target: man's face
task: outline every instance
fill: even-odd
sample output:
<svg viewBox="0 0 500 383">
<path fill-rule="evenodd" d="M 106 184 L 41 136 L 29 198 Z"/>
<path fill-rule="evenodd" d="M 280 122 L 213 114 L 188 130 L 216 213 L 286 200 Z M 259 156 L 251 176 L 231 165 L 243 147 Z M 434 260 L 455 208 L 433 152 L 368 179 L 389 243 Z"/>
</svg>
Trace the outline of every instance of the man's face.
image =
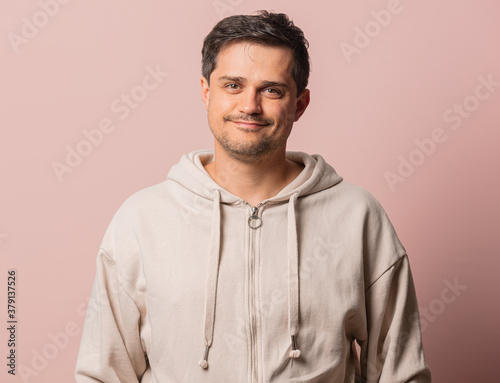
<svg viewBox="0 0 500 383">
<path fill-rule="evenodd" d="M 231 157 L 247 163 L 257 163 L 266 158 L 280 148 L 284 149 L 288 137 L 291 131 L 293 123 L 299 119 L 309 103 L 309 92 L 306 88 L 298 98 L 296 85 L 291 74 L 293 55 L 290 49 L 283 47 L 272 47 L 246 42 L 239 42 L 227 46 L 219 53 L 216 67 L 210 75 L 210 88 L 206 79 L 201 77 L 202 97 L 208 112 L 208 122 L 215 139 L 215 145 L 219 145 Z"/>
</svg>

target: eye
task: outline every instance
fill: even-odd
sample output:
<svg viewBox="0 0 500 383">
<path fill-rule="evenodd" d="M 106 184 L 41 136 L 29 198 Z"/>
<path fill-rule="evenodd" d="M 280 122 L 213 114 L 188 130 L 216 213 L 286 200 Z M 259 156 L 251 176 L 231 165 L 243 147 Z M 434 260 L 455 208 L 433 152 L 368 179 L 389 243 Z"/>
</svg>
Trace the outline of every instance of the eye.
<svg viewBox="0 0 500 383">
<path fill-rule="evenodd" d="M 279 91 L 275 89 L 271 88 L 268 88 L 265 90 L 269 92 L 267 93 L 279 93 Z"/>
<path fill-rule="evenodd" d="M 230 83 L 232 84 L 227 84 L 226 87 L 227 88 L 231 90 L 235 90 L 239 89 L 239 85 L 234 83 Z"/>
<path fill-rule="evenodd" d="M 282 92 L 279 90 L 275 88 L 267 88 L 263 91 L 266 93 L 275 97 L 278 97 L 282 95 Z"/>
</svg>

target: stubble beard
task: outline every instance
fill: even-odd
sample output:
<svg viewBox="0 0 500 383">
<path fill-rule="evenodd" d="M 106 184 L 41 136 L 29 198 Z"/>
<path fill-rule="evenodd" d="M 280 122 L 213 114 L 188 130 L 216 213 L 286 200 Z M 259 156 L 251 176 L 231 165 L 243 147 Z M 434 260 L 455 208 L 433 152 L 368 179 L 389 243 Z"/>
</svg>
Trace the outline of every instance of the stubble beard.
<svg viewBox="0 0 500 383">
<path fill-rule="evenodd" d="M 217 140 L 225 152 L 232 158 L 240 162 L 247 164 L 260 164 L 270 157 L 280 148 L 285 145 L 288 137 L 288 135 L 277 139 L 271 136 L 262 138 L 259 142 L 251 143 L 246 143 L 242 141 L 236 142 L 230 139 L 226 131 L 219 135 L 214 134 L 215 139 Z M 272 125 L 270 125 L 263 129 L 272 129 Z M 252 134 L 250 131 L 248 134 Z"/>
</svg>

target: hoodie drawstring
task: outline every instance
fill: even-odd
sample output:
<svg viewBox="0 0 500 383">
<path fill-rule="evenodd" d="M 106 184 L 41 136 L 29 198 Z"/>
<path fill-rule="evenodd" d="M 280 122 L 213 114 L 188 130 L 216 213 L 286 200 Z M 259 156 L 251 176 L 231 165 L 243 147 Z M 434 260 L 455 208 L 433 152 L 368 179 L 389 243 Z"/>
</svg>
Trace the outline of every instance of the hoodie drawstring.
<svg viewBox="0 0 500 383">
<path fill-rule="evenodd" d="M 287 245 L 289 277 L 289 292 L 288 296 L 289 312 L 289 330 L 292 342 L 292 349 L 289 354 L 290 358 L 297 358 L 301 355 L 301 351 L 296 346 L 296 339 L 298 330 L 299 312 L 299 294 L 298 257 L 298 247 L 297 232 L 295 212 L 295 203 L 298 196 L 298 191 L 291 196 L 289 202 L 288 211 L 287 234 Z"/>
<path fill-rule="evenodd" d="M 212 344 L 214 328 L 217 288 L 220 254 L 220 241 L 221 223 L 220 200 L 220 193 L 218 190 L 214 190 L 214 202 L 212 218 L 212 225 L 210 249 L 207 276 L 207 281 L 205 301 L 205 323 L 204 327 L 205 349 L 203 359 L 199 361 L 199 365 L 204 369 L 208 368 L 208 355 L 209 349 Z"/>
</svg>

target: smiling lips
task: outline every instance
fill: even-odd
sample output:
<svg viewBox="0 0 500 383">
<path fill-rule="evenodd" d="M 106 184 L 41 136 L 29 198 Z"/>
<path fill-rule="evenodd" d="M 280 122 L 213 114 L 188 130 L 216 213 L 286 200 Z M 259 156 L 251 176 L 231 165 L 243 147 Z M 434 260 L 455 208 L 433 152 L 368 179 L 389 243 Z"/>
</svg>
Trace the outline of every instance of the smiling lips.
<svg viewBox="0 0 500 383">
<path fill-rule="evenodd" d="M 269 124 L 264 124 L 256 122 L 242 121 L 231 121 L 240 127 L 244 128 L 245 129 L 257 130 L 264 127 L 268 125 Z"/>
</svg>

